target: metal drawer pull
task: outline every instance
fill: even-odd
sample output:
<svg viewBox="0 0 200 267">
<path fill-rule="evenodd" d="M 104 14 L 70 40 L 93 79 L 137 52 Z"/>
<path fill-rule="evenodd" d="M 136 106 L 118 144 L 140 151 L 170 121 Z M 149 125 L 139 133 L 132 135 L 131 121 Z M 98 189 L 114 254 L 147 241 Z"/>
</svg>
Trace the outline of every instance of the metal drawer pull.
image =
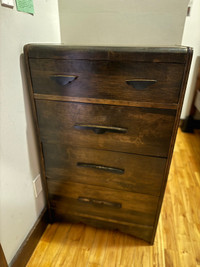
<svg viewBox="0 0 200 267">
<path fill-rule="evenodd" d="M 53 75 L 55 76 L 51 76 L 52 81 L 53 80 L 58 84 L 62 86 L 64 86 L 70 83 L 75 80 L 78 76 L 74 76 L 62 75 Z"/>
<path fill-rule="evenodd" d="M 85 203 L 94 204 L 107 206 L 109 207 L 120 208 L 122 207 L 121 203 L 113 202 L 112 202 L 101 200 L 90 198 L 82 197 L 78 197 L 78 200 Z"/>
<path fill-rule="evenodd" d="M 109 172 L 111 172 L 117 174 L 124 174 L 125 170 L 124 172 L 124 169 L 122 169 L 111 167 L 100 165 L 93 164 L 87 163 L 78 162 L 77 165 L 78 166 L 80 167 L 91 168 L 102 170 Z"/>
<path fill-rule="evenodd" d="M 118 127 L 107 126 L 91 125 L 79 124 L 75 124 L 74 127 L 75 128 L 79 130 L 92 130 L 97 134 L 102 134 L 106 132 L 122 133 L 126 133 L 127 131 L 127 129 Z"/>
<path fill-rule="evenodd" d="M 141 90 L 146 88 L 156 83 L 158 81 L 156 80 L 140 79 L 134 79 L 132 80 L 127 80 L 126 82 L 127 84 L 132 86 L 133 87 L 138 90 Z"/>
</svg>

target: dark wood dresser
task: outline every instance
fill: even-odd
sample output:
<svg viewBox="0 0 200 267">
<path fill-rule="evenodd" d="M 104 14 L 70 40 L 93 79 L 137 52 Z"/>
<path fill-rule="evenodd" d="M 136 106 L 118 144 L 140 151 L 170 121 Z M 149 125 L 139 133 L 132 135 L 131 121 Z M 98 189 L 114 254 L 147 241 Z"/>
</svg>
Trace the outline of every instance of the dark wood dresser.
<svg viewBox="0 0 200 267">
<path fill-rule="evenodd" d="M 48 205 L 54 220 L 64 219 L 69 221 L 86 223 L 94 226 L 120 230 L 145 240 L 153 244 L 162 203 L 175 141 L 184 94 L 192 56 L 192 49 L 185 47 L 131 47 L 73 47 L 58 45 L 30 45 L 25 46 L 25 57 L 30 90 L 41 155 L 41 163 L 43 170 L 43 182 L 46 189 Z"/>
</svg>

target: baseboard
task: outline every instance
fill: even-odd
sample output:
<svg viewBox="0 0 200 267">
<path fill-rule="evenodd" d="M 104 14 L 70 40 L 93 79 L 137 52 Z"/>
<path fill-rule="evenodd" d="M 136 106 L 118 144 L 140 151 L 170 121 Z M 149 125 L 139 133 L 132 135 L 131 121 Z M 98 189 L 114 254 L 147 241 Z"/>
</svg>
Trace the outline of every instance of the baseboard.
<svg viewBox="0 0 200 267">
<path fill-rule="evenodd" d="M 1 244 L 0 245 L 0 266 L 3 267 L 8 267 L 4 252 L 3 251 Z"/>
<path fill-rule="evenodd" d="M 185 132 L 192 133 L 194 129 L 200 129 L 200 120 L 196 120 L 192 118 L 194 117 L 191 116 L 189 116 L 185 119 L 181 120 L 180 129 L 181 127 L 182 132 Z"/>
<path fill-rule="evenodd" d="M 41 214 L 31 230 L 25 240 L 21 246 L 13 259 L 9 265 L 11 267 L 25 267 L 31 256 L 40 239 L 46 228 L 48 224 L 48 213 L 46 209 L 41 213 Z"/>
</svg>

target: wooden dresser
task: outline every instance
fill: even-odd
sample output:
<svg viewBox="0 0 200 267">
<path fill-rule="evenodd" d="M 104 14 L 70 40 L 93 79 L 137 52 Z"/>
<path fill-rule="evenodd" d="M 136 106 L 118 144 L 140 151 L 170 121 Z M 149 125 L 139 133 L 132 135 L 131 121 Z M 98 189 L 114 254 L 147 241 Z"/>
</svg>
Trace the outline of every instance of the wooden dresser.
<svg viewBox="0 0 200 267">
<path fill-rule="evenodd" d="M 176 135 L 189 70 L 192 56 L 192 49 L 185 47 L 148 47 L 73 47 L 58 45 L 30 45 L 25 46 L 25 57 L 30 90 L 41 155 L 41 163 L 43 170 L 43 182 L 46 189 L 48 205 L 54 220 L 62 219 L 75 222 L 83 222 L 94 226 L 120 230 L 145 240 L 153 244 L 162 203 Z"/>
</svg>

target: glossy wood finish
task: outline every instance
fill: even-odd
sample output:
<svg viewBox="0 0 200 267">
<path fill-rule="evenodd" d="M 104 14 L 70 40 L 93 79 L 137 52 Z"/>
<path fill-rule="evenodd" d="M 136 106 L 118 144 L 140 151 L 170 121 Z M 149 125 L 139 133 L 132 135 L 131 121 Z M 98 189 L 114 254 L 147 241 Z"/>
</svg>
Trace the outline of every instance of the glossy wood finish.
<svg viewBox="0 0 200 267">
<path fill-rule="evenodd" d="M 31 71 L 34 93 L 58 95 L 74 97 L 81 97 L 107 99 L 126 100 L 162 103 L 177 103 L 181 87 L 181 82 L 184 69 L 184 64 L 154 63 L 145 62 L 113 61 L 101 61 L 77 60 L 71 61 L 69 60 L 31 59 L 30 62 Z M 55 81 L 52 82 L 52 76 L 57 74 L 64 75 L 73 75 L 77 77 L 72 82 L 62 86 Z M 142 88 L 142 84 L 148 79 L 157 81 L 152 84 Z M 130 81 L 136 79 L 141 86 L 130 86 Z"/>
<path fill-rule="evenodd" d="M 73 224 L 56 223 L 48 227 L 26 267 L 45 266 L 51 266 L 56 267 L 60 266 L 79 267 L 85 266 L 90 267 L 138 267 L 142 266 L 147 267 L 157 266 L 162 267 L 190 267 L 199 266 L 200 262 L 200 216 L 199 212 L 200 200 L 200 131 L 190 134 L 179 131 L 177 137 L 165 195 L 161 214 L 155 239 L 154 246 L 150 246 L 143 241 L 121 233 L 116 231 L 98 229 L 80 224 Z"/>
<path fill-rule="evenodd" d="M 42 142 L 58 143 L 98 149 L 101 149 L 117 151 L 167 157 L 172 131 L 175 119 L 175 110 L 167 110 L 151 109 L 128 107 L 105 105 L 82 104 L 62 102 L 36 100 L 36 105 L 38 113 L 38 121 L 40 129 L 40 137 Z M 100 135 L 96 134 L 90 129 L 86 130 L 82 129 L 78 129 L 74 126 L 77 124 L 107 126 L 118 127 L 127 129 L 127 133 L 104 132 L 106 133 Z"/>
<path fill-rule="evenodd" d="M 77 103 L 102 104 L 122 106 L 139 107 L 150 108 L 167 109 L 171 109 L 176 110 L 178 105 L 179 104 L 171 103 L 165 103 L 145 102 L 127 101 L 123 100 L 105 99 L 86 98 L 84 97 L 76 97 L 62 96 L 56 95 L 36 94 L 35 92 L 34 97 L 34 99 L 46 100 L 55 101 L 75 102 Z"/>
<path fill-rule="evenodd" d="M 83 59 L 92 60 L 103 60 L 120 61 L 125 60 L 125 61 L 148 62 L 158 62 L 181 63 L 187 63 L 188 58 L 187 57 L 188 47 L 179 46 L 169 47 L 119 47 L 85 46 L 69 46 L 63 45 L 33 44 L 29 44 L 25 46 L 25 52 L 29 52 L 28 53 L 29 58 L 39 58 L 56 59 L 79 60 L 85 60 Z"/>
<path fill-rule="evenodd" d="M 42 145 L 42 160 L 45 164 L 45 180 L 48 185 L 48 198 L 54 219 L 66 219 L 77 222 L 83 222 L 95 226 L 116 229 L 132 234 L 153 244 L 165 189 L 182 103 L 192 55 L 192 49 L 183 47 L 171 48 L 105 48 L 95 47 L 87 48 L 27 45 L 25 50 L 29 74 L 32 82 L 31 91 L 39 129 L 39 139 Z M 51 79 L 56 76 L 76 76 L 66 85 L 59 85 Z M 139 85 L 132 86 L 133 81 L 139 81 Z M 150 84 L 143 85 L 148 81 L 154 81 Z M 122 181 L 122 174 L 127 178 Z M 105 174 L 101 175 L 102 170 Z"/>
</svg>

